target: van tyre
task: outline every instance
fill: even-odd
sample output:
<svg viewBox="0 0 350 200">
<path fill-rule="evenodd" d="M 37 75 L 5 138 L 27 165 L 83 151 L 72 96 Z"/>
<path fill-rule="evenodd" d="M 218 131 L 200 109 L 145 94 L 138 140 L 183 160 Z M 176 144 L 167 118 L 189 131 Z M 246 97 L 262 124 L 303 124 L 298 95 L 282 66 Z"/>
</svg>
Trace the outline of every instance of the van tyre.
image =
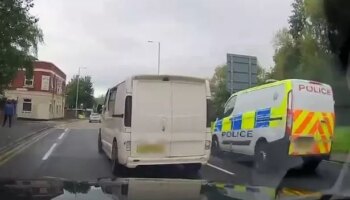
<svg viewBox="0 0 350 200">
<path fill-rule="evenodd" d="M 311 173 L 315 172 L 320 163 L 321 163 L 322 159 L 323 158 L 303 158 L 303 162 L 302 169 L 306 171 L 306 172 L 310 172 Z"/>
<path fill-rule="evenodd" d="M 126 172 L 126 168 L 122 165 L 119 163 L 118 156 L 118 151 L 117 142 L 115 141 L 113 141 L 112 152 L 111 158 L 112 166 L 112 173 L 117 176 L 123 176 Z"/>
<path fill-rule="evenodd" d="M 271 170 L 270 163 L 270 158 L 271 156 L 269 151 L 268 150 L 268 145 L 266 141 L 258 141 L 255 148 L 254 163 L 254 167 L 257 172 L 261 173 L 265 173 L 270 171 Z"/>
<path fill-rule="evenodd" d="M 101 130 L 99 130 L 98 141 L 98 152 L 101 153 L 103 152 L 102 145 L 101 134 Z"/>
<path fill-rule="evenodd" d="M 199 170 L 200 170 L 202 165 L 199 163 L 195 163 L 197 164 L 185 164 L 184 167 L 185 171 L 192 174 L 197 174 Z"/>
<path fill-rule="evenodd" d="M 212 139 L 212 143 L 211 150 L 212 155 L 217 156 L 218 156 L 222 153 L 221 152 L 219 141 L 217 137 L 215 135 Z"/>
</svg>

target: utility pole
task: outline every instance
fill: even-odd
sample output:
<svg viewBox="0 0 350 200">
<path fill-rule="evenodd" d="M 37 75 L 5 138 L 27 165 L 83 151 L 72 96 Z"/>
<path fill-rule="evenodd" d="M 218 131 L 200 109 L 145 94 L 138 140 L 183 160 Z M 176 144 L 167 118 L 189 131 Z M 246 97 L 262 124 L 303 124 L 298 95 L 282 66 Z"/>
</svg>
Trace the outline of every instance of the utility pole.
<svg viewBox="0 0 350 200">
<path fill-rule="evenodd" d="M 160 73 L 160 42 L 158 41 L 147 41 L 150 43 L 157 43 L 158 45 L 158 76 Z"/>
</svg>

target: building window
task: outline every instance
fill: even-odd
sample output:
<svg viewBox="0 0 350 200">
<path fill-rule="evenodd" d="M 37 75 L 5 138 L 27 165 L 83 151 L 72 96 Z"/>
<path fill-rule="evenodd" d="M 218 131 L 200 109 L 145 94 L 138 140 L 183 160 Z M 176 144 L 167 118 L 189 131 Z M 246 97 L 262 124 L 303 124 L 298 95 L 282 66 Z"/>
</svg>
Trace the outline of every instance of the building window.
<svg viewBox="0 0 350 200">
<path fill-rule="evenodd" d="M 32 110 L 32 100 L 30 99 L 24 99 L 23 102 L 23 107 L 22 111 L 25 112 L 31 112 Z"/>
<path fill-rule="evenodd" d="M 28 78 L 26 77 L 24 82 L 24 86 L 27 87 L 33 87 L 33 83 L 34 81 L 32 76 L 32 78 Z"/>
</svg>

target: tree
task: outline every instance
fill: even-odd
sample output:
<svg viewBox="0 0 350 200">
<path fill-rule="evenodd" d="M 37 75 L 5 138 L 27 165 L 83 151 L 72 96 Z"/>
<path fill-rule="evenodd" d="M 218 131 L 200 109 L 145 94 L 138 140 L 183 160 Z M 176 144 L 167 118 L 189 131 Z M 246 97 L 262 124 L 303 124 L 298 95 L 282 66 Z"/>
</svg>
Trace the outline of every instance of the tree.
<svg viewBox="0 0 350 200">
<path fill-rule="evenodd" d="M 227 77 L 228 77 L 227 73 L 228 69 L 227 70 L 227 65 L 220 65 L 215 68 L 215 71 L 213 76 L 210 80 L 210 86 L 212 95 L 213 105 L 215 112 L 216 116 L 220 116 L 223 114 L 224 110 L 224 106 L 226 102 L 230 96 L 231 95 L 227 88 Z M 258 74 L 257 76 L 258 80 L 258 85 L 263 84 L 267 81 L 266 80 L 271 78 L 272 76 L 271 71 L 263 68 L 259 65 L 258 66 Z"/>
<path fill-rule="evenodd" d="M 210 85 L 211 91 L 213 98 L 213 105 L 215 112 L 216 116 L 221 116 L 224 110 L 224 105 L 230 96 L 230 94 L 227 89 L 227 65 L 222 65 L 216 67 L 213 77 L 210 80 Z"/>
<path fill-rule="evenodd" d="M 94 95 L 93 97 L 94 92 L 93 85 L 91 81 L 91 77 L 90 76 L 86 76 L 84 77 L 80 77 L 79 80 L 79 87 L 78 106 L 79 108 L 81 104 L 83 104 L 83 108 L 92 108 L 94 104 Z M 75 108 L 76 102 L 77 87 L 77 83 L 78 77 L 74 76 L 67 85 L 67 94 L 66 103 L 67 107 L 71 108 Z"/>
<path fill-rule="evenodd" d="M 19 68 L 23 68 L 26 69 L 27 76 L 32 76 L 33 70 L 33 62 L 36 58 L 37 48 L 38 43 L 43 42 L 43 35 L 41 29 L 37 26 L 38 18 L 37 18 L 29 13 L 30 9 L 34 6 L 33 0 L 4 0 L 0 2 L 0 93 L 9 84 L 16 74 Z"/>
<path fill-rule="evenodd" d="M 350 15 L 349 11 L 350 7 L 350 1 L 346 0 L 295 0 L 292 5 L 293 9 L 292 14 L 289 19 L 289 29 L 283 29 L 276 34 L 274 45 L 275 51 L 274 58 L 275 66 L 272 73 L 273 77 L 278 79 L 295 78 L 314 80 L 327 83 L 332 86 L 335 100 L 335 108 L 338 116 L 343 112 L 343 117 L 336 117 L 338 124 L 340 118 L 348 119 L 347 113 L 350 109 L 349 103 L 350 101 L 348 89 L 346 87 L 345 70 L 349 65 L 350 39 Z M 348 107 L 346 112 L 344 106 Z M 348 84 L 350 87 L 350 80 Z M 336 66 L 342 66 L 337 68 Z"/>
<path fill-rule="evenodd" d="M 327 30 L 328 30 L 324 16 L 324 10 L 322 6 L 322 0 L 310 0 L 306 1 L 302 0 L 295 0 L 292 5 L 293 9 L 292 14 L 289 19 L 289 29 L 283 29 L 276 34 L 274 42 L 275 53 L 274 58 L 275 65 L 273 75 L 276 79 L 297 78 L 316 80 L 328 83 L 332 83 L 333 76 L 330 66 L 333 61 L 333 57 L 329 49 L 329 43 L 327 37 Z"/>
<path fill-rule="evenodd" d="M 96 105 L 102 104 L 100 105 L 104 104 L 105 97 L 106 96 L 102 94 L 102 95 L 99 96 L 94 99 Z"/>
</svg>

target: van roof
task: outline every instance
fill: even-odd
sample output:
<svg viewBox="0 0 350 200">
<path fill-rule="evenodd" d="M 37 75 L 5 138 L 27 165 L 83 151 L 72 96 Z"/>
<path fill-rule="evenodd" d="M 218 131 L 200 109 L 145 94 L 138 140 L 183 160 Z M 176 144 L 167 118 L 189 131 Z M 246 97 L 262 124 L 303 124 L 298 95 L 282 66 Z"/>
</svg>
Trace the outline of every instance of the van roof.
<svg viewBox="0 0 350 200">
<path fill-rule="evenodd" d="M 234 95 L 236 95 L 249 92 L 258 90 L 266 88 L 283 84 L 289 82 L 296 82 L 294 81 L 303 82 L 310 82 L 310 80 L 298 79 L 286 79 L 284 80 L 277 81 L 270 83 L 268 83 L 261 85 L 246 89 L 232 94 L 231 96 Z M 329 84 L 322 83 L 320 84 L 327 85 Z M 315 82 L 317 81 L 312 81 Z"/>
<path fill-rule="evenodd" d="M 166 78 L 174 80 L 182 80 L 191 81 L 202 82 L 206 80 L 206 79 L 195 77 L 186 76 L 176 75 L 135 75 L 130 78 L 133 80 L 157 80 Z"/>
<path fill-rule="evenodd" d="M 176 75 L 157 75 L 143 74 L 139 74 L 141 75 L 136 75 L 129 77 L 125 80 L 119 83 L 108 89 L 109 90 L 110 90 L 117 87 L 117 86 L 126 81 L 137 80 L 162 80 L 165 78 L 167 78 L 173 80 L 194 81 L 192 82 L 205 82 L 207 79 L 195 77 L 186 76 Z"/>
</svg>

